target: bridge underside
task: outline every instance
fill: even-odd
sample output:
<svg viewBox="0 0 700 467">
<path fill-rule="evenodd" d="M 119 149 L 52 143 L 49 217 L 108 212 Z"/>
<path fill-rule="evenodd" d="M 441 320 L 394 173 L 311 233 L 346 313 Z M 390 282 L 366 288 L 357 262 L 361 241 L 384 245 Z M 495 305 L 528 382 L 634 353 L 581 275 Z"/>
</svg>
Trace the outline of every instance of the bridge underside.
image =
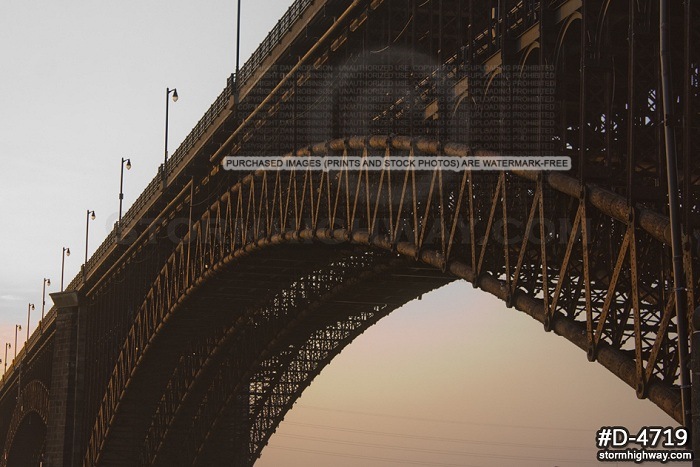
<svg viewBox="0 0 700 467">
<path fill-rule="evenodd" d="M 453 279 L 431 268 L 403 260 L 391 254 L 358 250 L 355 254 L 340 258 L 321 269 L 294 279 L 290 287 L 280 292 L 263 307 L 251 309 L 214 342 L 197 341 L 188 346 L 188 351 L 200 357 L 194 362 L 183 359 L 167 387 L 182 390 L 179 399 L 169 394 L 159 402 L 157 422 L 151 425 L 144 452 L 146 465 L 251 465 L 287 411 L 313 379 L 331 359 L 364 330 L 404 303 Z M 168 418 L 168 402 L 180 407 Z M 328 248 L 316 248 L 317 254 Z"/>
<path fill-rule="evenodd" d="M 434 268 L 404 259 L 400 255 L 332 242 L 307 242 L 290 249 L 280 245 L 253 251 L 225 265 L 220 263 L 210 269 L 215 273 L 200 281 L 186 299 L 177 304 L 171 318 L 164 321 L 162 331 L 147 346 L 111 424 L 109 436 L 115 441 L 104 446 L 99 461 L 103 465 L 232 465 L 251 465 L 286 412 L 311 381 L 334 356 L 369 326 L 401 305 L 455 279 Z"/>
<path fill-rule="evenodd" d="M 699 304 L 700 155 L 700 1 L 671 2 L 673 104 L 680 162 L 684 278 L 672 274 L 658 52 L 658 2 L 594 0 L 353 0 L 297 0 L 164 167 L 67 289 L 78 304 L 70 313 L 49 312 L 46 328 L 32 337 L 19 367 L 10 367 L 0 394 L 0 432 L 7 442 L 1 464 L 33 465 L 48 443 L 87 467 L 137 465 L 251 465 L 296 399 L 333 357 L 368 327 L 407 301 L 456 279 L 465 280 L 542 322 L 544 330 L 560 334 L 679 422 L 682 417 L 679 386 L 681 337 L 675 311 L 674 278 L 685 288 L 690 309 Z M 567 173 L 416 170 L 412 167 L 371 171 L 350 169 L 238 172 L 221 170 L 223 158 L 280 155 L 299 161 L 313 157 L 365 157 L 404 162 L 420 157 L 471 161 L 494 155 L 569 156 L 574 164 Z M 70 442 L 53 432 L 40 444 L 43 426 L 63 428 Z M 534 96 L 522 113 L 514 104 L 527 95 Z"/>
<path fill-rule="evenodd" d="M 41 456 L 44 450 L 44 444 L 46 436 L 46 424 L 37 413 L 31 413 L 23 420 L 16 433 L 15 437 L 16 441 L 12 445 L 11 449 L 7 455 L 7 465 L 13 466 L 40 467 Z"/>
<path fill-rule="evenodd" d="M 104 432 L 93 431 L 96 463 L 106 466 L 140 462 L 146 465 L 214 465 L 223 459 L 235 459 L 238 465 L 251 465 L 295 399 L 330 359 L 366 327 L 410 299 L 459 277 L 468 281 L 543 322 L 545 328 L 563 335 L 673 416 L 680 417 L 679 394 L 672 386 L 678 367 L 670 334 L 673 325 L 672 302 L 654 297 L 658 257 L 652 253 L 667 220 L 648 211 L 640 211 L 639 229 L 630 228 L 615 193 L 591 186 L 587 191 L 566 175 L 447 174 L 437 171 L 408 171 L 319 172 L 303 171 L 281 174 L 262 172 L 237 183 L 211 206 L 171 257 L 137 316 L 111 381 L 114 399 L 104 398 L 102 417 L 111 421 Z M 436 153 L 437 148 L 456 157 L 481 157 L 460 144 L 440 146 L 424 139 L 373 137 L 341 140 L 315 146 L 319 154 L 337 151 L 381 154 L 389 159 Z M 639 296 L 635 308 L 630 306 L 629 293 Z M 284 206 L 297 205 L 294 215 Z M 294 157 L 309 156 L 306 149 Z"/>
</svg>

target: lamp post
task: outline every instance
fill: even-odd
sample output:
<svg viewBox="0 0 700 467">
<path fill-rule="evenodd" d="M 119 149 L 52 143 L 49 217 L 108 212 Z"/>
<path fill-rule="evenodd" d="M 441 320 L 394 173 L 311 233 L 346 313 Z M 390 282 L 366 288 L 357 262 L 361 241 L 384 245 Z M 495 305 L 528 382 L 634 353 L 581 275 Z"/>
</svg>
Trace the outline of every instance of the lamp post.
<svg viewBox="0 0 700 467">
<path fill-rule="evenodd" d="M 61 276 L 61 292 L 63 292 L 64 288 L 64 274 L 65 258 L 70 255 L 70 249 L 66 247 L 63 247 L 62 257 Z"/>
<path fill-rule="evenodd" d="M 40 329 L 44 330 L 43 329 L 43 323 L 45 308 L 45 293 L 46 287 L 51 285 L 51 283 L 50 279 L 44 278 L 43 282 L 42 297 L 42 314 L 40 324 Z"/>
<path fill-rule="evenodd" d="M 28 305 L 27 324 L 27 337 L 25 342 L 28 342 L 29 336 L 30 321 L 30 317 L 31 311 L 35 309 L 35 308 L 34 304 L 29 303 Z"/>
<path fill-rule="evenodd" d="M 5 350 L 4 369 L 4 373 L 6 373 L 7 365 L 7 358 L 8 348 L 11 348 L 11 344 L 10 343 L 6 343 Z"/>
<path fill-rule="evenodd" d="M 236 75 L 235 78 L 236 92 L 238 91 L 238 87 L 240 67 L 239 68 L 240 60 L 240 43 L 241 9 L 241 0 L 238 0 L 237 5 L 237 16 L 236 49 L 236 58 L 235 71 Z"/>
<path fill-rule="evenodd" d="M 173 102 L 177 102 L 178 98 L 177 89 L 175 88 L 171 90 L 170 88 L 166 88 L 166 110 L 165 133 L 165 140 L 164 161 L 163 170 L 165 175 L 165 164 L 167 163 L 168 155 L 168 128 L 169 106 L 169 98 L 171 93 L 173 94 L 172 96 Z"/>
<path fill-rule="evenodd" d="M 121 231 L 122 208 L 123 196 L 123 190 L 124 168 L 126 162 L 126 169 L 130 171 L 131 165 L 130 159 L 126 159 L 122 158 L 121 161 L 120 189 L 119 198 L 119 226 Z"/>
<path fill-rule="evenodd" d="M 95 212 L 94 210 L 92 211 L 88 209 L 86 215 L 86 231 L 85 252 L 85 259 L 84 268 L 88 267 L 87 266 L 88 256 L 88 240 L 89 226 L 89 222 L 91 219 L 94 220 L 96 216 L 95 217 Z"/>
<path fill-rule="evenodd" d="M 234 91 L 234 112 L 238 113 L 238 108 L 240 96 L 239 90 L 240 60 L 240 43 L 241 21 L 241 0 L 238 0 L 237 5 L 237 17 L 236 19 L 237 23 L 236 30 L 236 53 L 235 62 Z M 239 117 L 235 116 L 233 117 L 236 119 Z"/>
<path fill-rule="evenodd" d="M 22 325 L 16 324 L 15 337 L 15 338 L 14 357 L 13 362 L 15 358 L 16 360 L 17 348 L 17 339 L 18 331 L 22 329 L 21 326 Z"/>
</svg>

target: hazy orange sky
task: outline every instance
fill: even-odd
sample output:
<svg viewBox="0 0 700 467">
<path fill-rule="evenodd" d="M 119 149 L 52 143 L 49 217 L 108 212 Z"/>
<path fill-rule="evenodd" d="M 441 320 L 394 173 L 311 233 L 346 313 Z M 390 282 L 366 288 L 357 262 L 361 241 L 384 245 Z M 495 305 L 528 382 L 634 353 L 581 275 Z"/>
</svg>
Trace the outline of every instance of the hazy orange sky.
<svg viewBox="0 0 700 467">
<path fill-rule="evenodd" d="M 600 426 L 623 425 L 635 430 L 641 425 L 677 425 L 651 402 L 637 400 L 634 391 L 599 365 L 587 362 L 585 353 L 557 335 L 545 333 L 540 323 L 513 309 L 506 309 L 502 302 L 464 282 L 449 285 L 399 309 L 362 335 L 338 356 L 313 383 L 286 418 L 257 463 L 258 467 L 321 465 L 344 467 L 361 465 L 371 467 L 401 465 L 446 466 L 596 466 L 595 432 Z"/>
<path fill-rule="evenodd" d="M 89 250 L 94 252 L 117 218 L 120 158 L 131 157 L 133 168 L 125 177 L 125 211 L 147 185 L 162 161 L 165 87 L 177 88 L 181 99 L 170 107 L 170 147 L 172 153 L 225 86 L 227 76 L 234 70 L 235 1 L 213 0 L 205 2 L 170 0 L 104 2 L 69 0 L 64 2 L 7 0 L 0 3 L 0 200 L 0 241 L 0 345 L 14 341 L 14 324 L 26 325 L 27 303 L 36 304 L 30 328 L 34 331 L 41 308 L 41 286 L 44 276 L 53 280 L 49 293 L 59 289 L 62 246 L 69 246 L 74 254 L 66 262 L 66 284 L 75 276 L 84 257 L 85 209 L 95 209 L 98 219 L 91 224 Z M 423 297 L 390 315 L 357 339 L 318 377 L 289 414 L 257 463 L 258 467 L 286 466 L 514 466 L 596 465 L 595 432 L 601 426 L 677 425 L 650 402 L 636 400 L 635 392 L 564 339 L 544 332 L 542 325 L 465 283 L 456 283 Z M 244 61 L 292 2 L 277 0 L 243 1 L 242 51 Z M 20 346 L 26 333 L 19 333 Z"/>
</svg>

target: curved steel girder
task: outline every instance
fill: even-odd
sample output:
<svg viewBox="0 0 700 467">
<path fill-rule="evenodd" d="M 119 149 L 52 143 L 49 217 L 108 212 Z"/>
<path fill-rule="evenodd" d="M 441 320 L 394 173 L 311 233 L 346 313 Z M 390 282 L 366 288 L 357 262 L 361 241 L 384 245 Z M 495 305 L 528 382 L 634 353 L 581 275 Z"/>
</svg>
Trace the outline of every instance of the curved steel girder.
<svg viewBox="0 0 700 467">
<path fill-rule="evenodd" d="M 237 339 L 229 339 L 218 347 L 219 355 L 227 355 L 236 361 L 236 369 L 222 365 L 216 371 L 232 373 L 226 378 L 211 374 L 203 383 L 209 390 L 209 394 L 201 393 L 189 401 L 190 406 L 201 411 L 197 416 L 190 410 L 187 415 L 168 443 L 159 447 L 165 457 L 158 458 L 158 465 L 190 465 L 185 459 L 192 457 L 182 450 L 189 442 L 192 450 L 199 448 L 197 433 L 210 431 L 206 415 L 215 416 L 210 410 L 220 406 L 212 400 L 212 391 L 226 397 L 226 389 L 221 393 L 217 393 L 211 385 L 212 379 L 219 381 L 229 381 L 238 386 L 241 380 L 234 376 L 240 373 L 245 381 L 255 374 L 254 366 L 264 364 L 263 354 L 272 359 L 278 350 L 282 356 L 289 345 L 301 345 L 306 339 L 307 334 L 329 322 L 337 322 L 347 314 L 346 307 L 351 306 L 355 310 L 367 306 L 369 290 L 380 288 L 383 294 L 393 295 L 390 300 L 383 298 L 383 302 L 390 302 L 389 309 L 395 309 L 398 300 L 402 303 L 408 299 L 397 297 L 398 292 L 395 278 L 391 287 L 380 287 L 380 284 L 389 285 L 393 272 L 404 271 L 400 278 L 404 288 L 410 285 L 410 297 L 452 280 L 436 271 L 432 272 L 415 264 L 411 267 L 406 261 L 382 255 L 378 264 L 362 271 L 349 271 L 337 270 L 333 275 L 335 280 L 325 285 L 317 286 L 317 290 L 302 297 L 292 297 L 292 307 L 272 314 L 271 321 L 265 323 L 261 320 L 253 327 L 237 322 L 237 329 L 231 328 Z M 358 305 L 357 290 L 363 290 L 362 299 Z M 409 276 L 416 273 L 421 275 L 417 282 Z M 205 414 L 201 412 L 203 400 L 207 400 Z M 192 423 L 199 426 L 198 430 L 191 428 Z M 331 303 L 333 307 L 323 307 Z M 318 277 L 317 282 L 324 282 Z M 434 274 L 434 280 L 429 279 Z M 153 463 L 146 461 L 149 466 Z"/>
<path fill-rule="evenodd" d="M 568 176 L 556 173 L 538 179 L 538 174 L 514 172 L 521 181 L 500 175 L 491 202 L 472 195 L 473 186 L 487 190 L 479 194 L 491 196 L 488 185 L 480 185 L 466 172 L 461 180 L 437 171 L 426 174 L 412 170 L 375 173 L 340 170 L 334 178 L 327 173 L 297 172 L 285 175 L 256 172 L 232 187 L 210 208 L 166 263 L 147 297 L 127 338 L 96 421 L 85 464 L 96 464 L 105 453 L 116 451 L 106 443 L 133 389 L 135 375 L 148 352 L 157 352 L 152 344 L 167 323 L 183 311 L 186 299 L 226 265 L 276 244 L 314 241 L 368 245 L 414 258 L 472 282 L 545 323 L 546 327 L 568 338 L 633 387 L 637 388 L 674 417 L 678 416 L 677 392 L 671 380 L 661 381 L 657 378 L 658 349 L 673 353 L 673 341 L 666 338 L 670 317 L 655 338 L 653 330 L 643 329 L 640 303 L 635 303 L 634 318 L 624 317 L 623 328 L 634 325 L 634 357 L 624 348 L 610 344 L 610 301 L 606 301 L 602 311 L 591 308 L 592 287 L 587 272 L 588 249 L 584 247 L 576 266 L 567 270 L 572 252 L 587 244 L 576 240 L 579 229 L 585 235 L 586 206 L 620 225 L 615 231 L 626 231 L 619 251 L 630 248 L 628 266 L 626 253 L 619 257 L 613 275 L 617 275 L 623 263 L 633 276 L 632 289 L 638 284 L 634 231 L 638 229 L 654 243 L 667 241 L 668 220 L 657 213 L 638 207 L 632 217 L 625 199 L 597 186 L 584 186 Z M 522 257 L 514 269 L 508 262 L 531 247 L 526 240 L 521 247 L 506 245 L 500 260 L 492 225 L 502 212 L 504 227 L 515 212 L 508 207 L 521 196 L 528 200 L 538 192 L 542 217 L 543 186 L 554 196 L 568 195 L 571 207 L 577 205 L 574 232 L 564 254 L 562 248 L 551 248 L 541 230 L 543 278 L 518 283 Z M 446 155 L 459 158 L 493 154 L 487 151 L 473 151 L 463 145 L 405 138 L 370 137 L 331 141 L 300 150 L 295 156 L 355 151 L 385 151 L 385 157 L 410 157 L 416 152 Z M 574 320 L 576 316 L 557 308 L 562 279 L 573 271 L 578 274 L 578 289 L 586 288 L 586 299 L 576 306 L 585 307 L 586 323 Z M 468 219 L 473 235 L 475 219 L 488 224 L 471 243 L 471 262 L 465 233 Z M 614 280 L 607 295 L 615 295 L 618 282 Z M 322 210 L 327 223 L 322 228 L 318 218 Z M 531 218 L 522 238 L 528 240 Z M 537 210 L 534 198 L 530 218 Z M 536 295 L 545 290 L 544 301 Z M 504 193 L 516 189 L 509 198 Z M 431 229 L 438 231 L 431 238 Z"/>
<path fill-rule="evenodd" d="M 393 261 L 390 256 L 365 253 L 341 258 L 321 270 L 317 270 L 296 280 L 270 300 L 266 305 L 258 309 L 249 309 L 212 340 L 192 342 L 186 349 L 170 381 L 151 425 L 142 457 L 147 465 L 172 465 L 182 460 L 176 453 L 190 433 L 188 425 L 199 407 L 218 368 L 228 356 L 229 349 L 244 340 L 247 344 L 261 342 L 264 337 L 257 332 L 255 337 L 245 335 L 266 327 L 285 328 L 284 320 L 292 320 L 320 295 L 345 282 L 351 277 L 371 271 L 383 265 L 387 261 Z M 190 354 L 200 356 L 194 359 L 188 358 Z"/>
<path fill-rule="evenodd" d="M 177 314 L 171 316 L 155 338 L 150 341 L 138 368 L 131 374 L 128 390 L 123 396 L 121 412 L 117 414 L 123 423 L 121 431 L 115 434 L 116 441 L 110 458 L 100 461 L 108 465 L 132 465 L 138 462 L 141 447 L 154 412 L 181 355 L 185 344 L 190 340 L 216 333 L 253 310 L 257 310 L 273 296 L 288 287 L 301 274 L 332 261 L 345 250 L 342 246 L 325 250 L 323 255 L 311 255 L 307 246 L 302 246 L 294 252 L 283 254 L 276 248 L 267 248 L 254 255 L 246 256 L 223 268 L 217 268 L 216 273 L 201 281 L 195 291 L 191 291 L 181 303 Z M 236 293 L 225 299 L 218 295 L 218 291 L 226 291 L 230 286 Z M 254 282 L 249 278 L 258 275 L 261 268 L 268 272 Z M 118 425 L 118 420 L 113 420 L 114 425 Z M 140 351 L 137 347 L 131 351 Z"/>
<path fill-rule="evenodd" d="M 46 388 L 43 383 L 37 380 L 33 380 L 24 387 L 19 396 L 16 406 L 9 424 L 8 433 L 5 441 L 4 450 L 4 454 L 0 459 L 0 466 L 5 467 L 8 461 L 8 455 L 11 451 L 19 428 L 27 416 L 33 413 L 37 414 L 45 426 L 48 424 L 49 406 L 49 392 Z"/>
<path fill-rule="evenodd" d="M 404 260 L 367 272 L 340 285 L 308 307 L 296 319 L 253 351 L 254 359 L 239 379 L 221 377 L 216 381 L 233 383 L 229 386 L 213 384 L 190 432 L 202 438 L 191 437 L 190 448 L 196 449 L 196 457 L 192 465 L 216 465 L 223 462 L 244 466 L 254 462 L 286 413 L 308 385 L 337 354 L 368 328 L 403 304 L 452 280 L 438 272 L 419 268 Z M 358 291 L 362 291 L 362 301 L 357 303 Z M 220 372 L 231 371 L 221 367 Z M 410 277 L 418 273 L 421 277 Z"/>
</svg>

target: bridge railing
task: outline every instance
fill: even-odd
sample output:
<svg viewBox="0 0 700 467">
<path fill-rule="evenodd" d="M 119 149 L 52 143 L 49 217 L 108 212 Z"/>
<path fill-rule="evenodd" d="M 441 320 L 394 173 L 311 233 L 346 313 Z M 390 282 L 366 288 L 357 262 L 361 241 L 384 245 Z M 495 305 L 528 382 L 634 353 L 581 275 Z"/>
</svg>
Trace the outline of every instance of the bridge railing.
<svg viewBox="0 0 700 467">
<path fill-rule="evenodd" d="M 246 83 L 253 75 L 255 71 L 267 57 L 304 12 L 313 2 L 313 0 L 296 0 L 289 8 L 245 63 L 240 70 L 237 84 L 235 74 L 231 74 L 227 80 L 226 86 L 167 162 L 162 169 L 167 177 L 174 172 L 197 142 L 224 110 L 236 87 Z M 94 270 L 117 241 L 118 235 L 117 224 L 88 260 L 84 270 L 75 276 L 64 290 L 75 290 L 83 283 L 84 275 Z M 157 193 L 162 183 L 163 173 L 159 172 L 150 182 L 122 218 L 121 225 L 128 225 L 134 221 L 142 210 Z M 509 12 L 510 23 L 530 23 L 536 20 L 536 8 L 524 8 L 520 5 Z M 475 37 L 475 44 L 469 44 L 483 52 L 489 50 L 490 39 L 486 32 Z M 48 327 L 55 318 L 55 310 L 52 306 L 45 318 L 42 327 Z M 34 343 L 31 338 L 29 344 Z"/>
<path fill-rule="evenodd" d="M 467 56 L 473 56 L 476 64 L 481 64 L 485 58 L 501 50 L 501 44 L 497 38 L 502 37 L 502 33 L 507 29 L 507 38 L 515 38 L 539 22 L 542 8 L 548 11 L 556 11 L 570 0 L 522 0 L 514 5 L 503 15 L 498 15 L 493 12 L 486 18 L 482 16 L 481 20 L 474 23 L 476 28 L 473 32 L 472 42 L 463 44 L 463 50 L 467 51 Z"/>
<path fill-rule="evenodd" d="M 239 86 L 249 80 L 255 71 L 314 0 L 296 0 L 289 8 L 239 71 Z M 165 176 L 169 176 L 184 159 L 187 154 L 225 108 L 228 101 L 233 95 L 236 85 L 236 74 L 231 74 L 227 80 L 227 85 L 214 102 L 188 135 L 164 166 Z M 122 218 L 121 225 L 128 225 L 135 220 L 138 214 L 157 192 L 162 180 L 162 173 L 154 177 L 142 193 Z M 117 241 L 117 229 L 116 225 L 88 261 L 86 265 L 86 274 L 94 268 Z M 514 24 L 519 19 L 528 24 L 536 21 L 536 8 L 532 7 L 528 9 L 520 5 L 508 13 Z M 74 287 L 69 284 L 69 291 L 81 283 L 82 276 L 80 273 L 71 283 Z M 480 35 L 481 40 L 489 40 L 485 35 Z"/>
<path fill-rule="evenodd" d="M 308 6 L 312 4 L 314 0 L 296 0 L 288 9 L 259 46 L 240 70 L 240 82 L 241 84 L 247 81 L 262 62 L 271 52 L 302 14 Z"/>
<path fill-rule="evenodd" d="M 233 96 L 237 84 L 235 74 L 230 74 L 225 87 L 203 116 L 187 136 L 161 170 L 165 170 L 166 176 L 172 174 L 185 158 L 188 153 L 225 109 L 229 99 Z M 296 0 L 289 8 L 239 71 L 239 86 L 248 81 L 253 75 L 255 71 L 314 0 Z M 84 275 L 93 270 L 117 242 L 118 234 L 118 225 L 117 224 L 91 256 L 85 266 L 85 270 L 77 274 L 64 290 L 76 290 L 83 283 Z M 159 172 L 150 182 L 122 218 L 121 225 L 128 225 L 134 221 L 142 210 L 157 193 L 162 182 L 163 173 Z M 41 337 L 42 332 L 35 332 L 18 354 L 16 361 L 20 361 L 20 357 L 24 358 L 24 353 L 31 349 Z M 51 306 L 41 323 L 41 330 L 46 329 L 54 322 L 56 314 L 56 308 Z M 11 375 L 14 363 L 8 367 L 7 374 Z"/>
<path fill-rule="evenodd" d="M 313 1 L 314 0 L 296 0 L 277 23 L 240 70 L 239 75 L 239 86 L 251 78 L 254 72 Z M 214 102 L 188 135 L 164 166 L 165 175 L 169 176 L 184 159 L 186 155 L 226 107 L 235 90 L 236 82 L 236 74 L 232 74 L 228 77 L 226 86 Z M 128 225 L 135 220 L 142 209 L 157 192 L 162 182 L 162 173 L 154 177 L 142 193 L 122 218 L 121 225 Z M 86 266 L 86 273 L 92 270 L 101 260 L 117 239 L 117 227 L 115 227 L 90 258 Z M 80 274 L 70 283 L 77 287 L 80 283 L 82 278 Z M 70 284 L 67 290 L 71 289 Z"/>
<path fill-rule="evenodd" d="M 196 143 L 212 124 L 225 108 L 229 100 L 233 95 L 234 89 L 235 74 L 231 74 L 227 80 L 227 85 L 204 115 L 195 126 L 165 165 L 166 175 L 170 175 L 185 157 L 188 152 L 193 148 Z M 154 186 L 158 186 L 158 176 L 151 183 L 156 182 Z"/>
</svg>

